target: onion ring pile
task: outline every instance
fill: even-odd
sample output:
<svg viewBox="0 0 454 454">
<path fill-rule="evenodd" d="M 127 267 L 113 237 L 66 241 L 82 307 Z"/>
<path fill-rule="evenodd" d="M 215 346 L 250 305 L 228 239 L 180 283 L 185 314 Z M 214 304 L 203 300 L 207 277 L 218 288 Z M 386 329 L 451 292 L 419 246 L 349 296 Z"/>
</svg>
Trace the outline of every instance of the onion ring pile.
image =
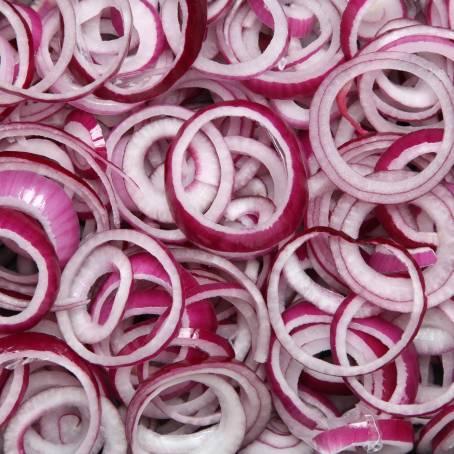
<svg viewBox="0 0 454 454">
<path fill-rule="evenodd" d="M 450 454 L 454 443 L 454 0 L 0 0 L 0 446 L 7 454 L 152 454 L 334 454 L 344 452 Z"/>
</svg>

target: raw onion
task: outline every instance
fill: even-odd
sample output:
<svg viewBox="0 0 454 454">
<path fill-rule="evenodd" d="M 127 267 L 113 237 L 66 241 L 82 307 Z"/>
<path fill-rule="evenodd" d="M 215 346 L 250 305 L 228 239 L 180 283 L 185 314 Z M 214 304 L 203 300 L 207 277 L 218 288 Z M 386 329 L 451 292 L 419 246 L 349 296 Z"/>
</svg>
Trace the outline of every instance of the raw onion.
<svg viewBox="0 0 454 454">
<path fill-rule="evenodd" d="M 0 449 L 11 454 L 128 454 L 333 454 L 345 452 L 450 453 L 454 450 L 454 69 L 454 0 L 0 0 Z"/>
</svg>

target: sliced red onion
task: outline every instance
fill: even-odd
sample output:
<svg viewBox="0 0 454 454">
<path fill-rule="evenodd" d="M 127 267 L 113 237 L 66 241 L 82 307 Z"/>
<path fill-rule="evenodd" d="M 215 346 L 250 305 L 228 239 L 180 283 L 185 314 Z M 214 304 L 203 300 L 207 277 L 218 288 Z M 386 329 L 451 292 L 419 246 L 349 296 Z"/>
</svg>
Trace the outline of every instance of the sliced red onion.
<svg viewBox="0 0 454 454">
<path fill-rule="evenodd" d="M 279 60 L 286 49 L 288 42 L 288 26 L 287 19 L 280 3 L 276 0 L 264 0 L 264 4 L 271 16 L 274 24 L 274 32 L 270 42 L 264 51 L 258 55 L 253 55 L 245 60 L 231 54 L 226 56 L 227 63 L 220 63 L 212 59 L 207 58 L 200 54 L 194 63 L 194 67 L 202 72 L 211 76 L 232 79 L 246 79 L 260 74 L 273 67 Z M 222 27 L 226 36 L 228 35 L 238 8 L 242 6 L 240 2 L 230 9 L 229 13 L 217 27 Z M 166 21 L 174 20 L 177 13 L 176 4 L 167 3 L 165 9 Z M 169 36 L 170 30 L 166 35 L 171 47 L 174 48 L 179 31 L 173 33 L 173 36 Z M 234 40 L 240 38 L 237 36 L 232 36 L 228 38 Z"/>
<path fill-rule="evenodd" d="M 96 364 L 111 366 L 134 364 L 154 355 L 171 340 L 180 321 L 182 310 L 183 299 L 180 274 L 169 253 L 158 243 L 142 233 L 125 230 L 113 230 L 100 233 L 93 236 L 83 244 L 73 256 L 63 272 L 57 301 L 54 309 L 58 310 L 57 319 L 62 333 L 69 345 L 83 357 Z M 112 241 L 127 241 L 144 250 L 158 261 L 164 269 L 170 285 L 169 290 L 172 294 L 172 304 L 162 323 L 150 341 L 126 355 L 113 356 L 104 351 L 95 353 L 86 348 L 78 337 L 77 332 L 85 325 L 79 326 L 78 318 L 82 317 L 88 321 L 90 317 L 85 308 L 64 309 L 66 305 L 74 300 L 84 301 L 97 278 L 109 271 L 112 260 L 119 260 L 120 271 L 125 273 L 121 280 L 122 285 L 115 297 L 124 304 L 129 293 L 131 274 L 128 281 L 128 270 L 129 262 L 124 254 L 119 250 L 107 244 Z M 122 313 L 121 306 L 116 311 L 115 318 L 111 318 L 111 324 L 115 327 L 115 322 Z M 83 336 L 83 329 L 79 332 Z M 98 261 L 102 256 L 102 262 Z"/>
<path fill-rule="evenodd" d="M 384 0 L 380 1 L 370 0 L 355 0 L 348 2 L 342 16 L 341 29 L 341 36 L 342 48 L 347 58 L 352 58 L 358 51 L 357 42 L 359 36 L 366 38 L 373 38 L 382 25 L 393 19 L 403 17 L 406 13 L 405 2 L 401 0 Z"/>
<path fill-rule="evenodd" d="M 0 360 L 3 365 L 16 361 L 31 360 L 49 361 L 65 368 L 77 378 L 84 392 L 88 409 L 88 422 L 86 431 L 82 436 L 77 446 L 77 450 L 81 453 L 90 453 L 97 439 L 101 422 L 101 406 L 98 386 L 90 368 L 86 363 L 67 347 L 65 343 L 56 338 L 48 335 L 33 333 L 23 333 L 0 338 Z M 42 410 L 34 408 L 35 415 L 26 412 L 22 417 L 16 415 L 16 424 L 11 424 L 4 440 L 4 445 L 8 452 L 24 452 L 24 436 L 22 425 L 27 426 L 29 421 L 46 412 L 46 407 Z"/>
<path fill-rule="evenodd" d="M 274 263 L 268 286 L 268 307 L 271 322 L 277 337 L 291 356 L 310 368 L 322 373 L 339 376 L 352 376 L 374 371 L 385 365 L 404 349 L 414 337 L 418 329 L 427 307 L 427 302 L 424 292 L 424 282 L 421 272 L 416 266 L 411 256 L 404 249 L 399 249 L 391 243 L 381 239 L 377 240 L 377 244 L 383 244 L 390 250 L 406 265 L 411 278 L 413 289 L 413 302 L 411 323 L 408 324 L 406 330 L 398 343 L 376 362 L 367 365 L 349 366 L 341 370 L 336 365 L 332 365 L 311 356 L 297 346 L 285 327 L 279 305 L 279 279 L 286 262 L 296 250 L 312 237 L 324 233 L 332 236 L 336 242 L 355 244 L 354 240 L 343 234 L 330 229 L 321 227 L 309 230 L 304 234 L 292 241 L 283 249 Z M 351 307 L 359 308 L 364 303 L 361 301 Z"/>
<path fill-rule="evenodd" d="M 388 277 L 370 271 L 367 265 L 363 266 L 364 260 L 356 246 L 351 247 L 345 243 L 336 243 L 331 244 L 332 252 L 339 272 L 344 280 L 350 284 L 356 293 L 388 310 L 409 311 L 413 304 L 414 299 L 409 280 L 400 278 L 401 280 Z M 451 276 L 452 272 L 450 247 L 441 242 L 437 249 L 437 261 L 433 266 L 423 270 L 422 274 L 426 283 L 426 294 L 429 306 L 433 307 L 443 302 L 450 297 Z M 336 207 L 336 212 L 332 217 L 331 227 L 340 228 L 348 234 L 357 235 L 358 229 L 367 213 L 373 208 L 372 204 L 356 201 L 349 197 L 344 197 Z M 422 207 L 435 221 L 440 233 L 450 228 L 451 223 L 442 221 L 451 217 L 451 204 L 452 200 L 443 186 L 439 185 L 434 191 L 413 202 L 418 206 Z M 363 291 L 363 279 L 371 278 L 380 283 L 372 292 Z M 397 296 L 396 289 L 399 295 L 399 300 L 395 299 Z M 352 209 L 352 205 L 356 205 L 356 209 Z M 353 265 L 353 274 L 350 270 Z M 439 238 L 444 238 L 443 233 Z"/>
<path fill-rule="evenodd" d="M 273 98 L 292 98 L 296 96 L 311 96 L 315 91 L 325 76 L 344 59 L 340 47 L 339 27 L 340 17 L 335 7 L 329 1 L 324 3 L 312 2 L 305 2 L 300 6 L 305 6 L 314 16 L 318 20 L 320 31 L 316 39 L 308 40 L 307 44 L 296 38 L 291 38 L 286 52 L 272 69 L 248 81 L 248 85 L 252 90 Z M 249 51 L 246 43 L 242 45 L 239 43 L 235 46 L 231 44 L 232 49 L 236 54 L 246 56 Z"/>
<path fill-rule="evenodd" d="M 332 453 L 353 451 L 414 452 L 449 454 L 454 444 L 452 412 L 454 366 L 453 143 L 452 135 L 454 62 L 451 0 L 288 0 L 199 0 L 7 1 L 0 1 L 0 89 L 2 96 L 0 135 L 0 314 L 0 416 L 4 452 L 93 453 L 104 452 L 209 453 Z"/>
<path fill-rule="evenodd" d="M 0 234 L 2 241 L 7 240 L 15 244 L 17 248 L 30 256 L 35 262 L 38 272 L 38 280 L 32 297 L 29 301 L 12 296 L 2 292 L 1 297 L 1 307 L 17 312 L 13 316 L 0 316 L 0 332 L 5 333 L 20 332 L 37 324 L 53 306 L 60 280 L 60 269 L 54 248 L 41 227 L 27 216 L 17 211 L 5 208 L 0 208 Z"/>
<path fill-rule="evenodd" d="M 103 158 L 107 158 L 106 145 L 101 126 L 93 116 L 85 112 L 74 110 L 65 118 L 65 131 L 75 136 L 95 149 L 96 153 Z M 85 162 L 77 159 L 77 154 L 73 158 L 79 168 L 83 171 L 91 167 Z M 96 178 L 96 173 L 92 171 L 87 173 L 88 177 Z"/>
<path fill-rule="evenodd" d="M 9 375 L 2 385 L 2 391 L 0 395 L 0 420 L 3 427 L 4 425 L 17 410 L 21 404 L 29 384 L 29 366 L 26 364 L 19 364 L 14 367 L 12 373 L 8 374 L 8 369 L 4 368 L 2 371 L 2 375 Z"/>
<path fill-rule="evenodd" d="M 311 447 L 289 433 L 284 423 L 276 418 L 272 418 L 267 427 L 261 435 L 251 444 L 239 452 L 242 454 L 260 454 L 264 452 L 272 454 L 278 453 L 293 454 L 310 454 L 313 452 Z"/>
<path fill-rule="evenodd" d="M 289 233 L 299 225 L 305 204 L 304 168 L 299 160 L 299 150 L 296 142 L 283 123 L 268 110 L 257 104 L 237 101 L 220 103 L 212 107 L 202 110 L 183 125 L 169 152 L 166 162 L 166 184 L 167 194 L 176 222 L 190 240 L 205 247 L 222 253 L 249 254 L 260 253 L 288 237 Z M 280 154 L 288 173 L 288 180 L 285 195 L 273 215 L 263 223 L 249 229 L 240 230 L 216 224 L 219 217 L 203 216 L 190 203 L 185 193 L 181 175 L 185 151 L 197 132 L 208 122 L 227 115 L 232 116 L 244 116 L 257 122 L 268 130 L 276 142 Z M 214 144 L 220 160 L 228 159 L 228 151 L 224 140 L 219 134 Z M 227 186 L 219 191 L 227 191 L 232 190 Z"/>
<path fill-rule="evenodd" d="M 382 178 L 364 177 L 359 175 L 348 166 L 339 154 L 329 131 L 330 118 L 327 114 L 330 110 L 338 91 L 351 79 L 368 71 L 383 69 L 397 69 L 406 71 L 416 74 L 436 89 L 445 119 L 448 123 L 453 109 L 454 101 L 447 87 L 452 83 L 447 80 L 442 72 L 434 78 L 432 73 L 426 72 L 429 68 L 427 61 L 402 53 L 393 53 L 392 58 L 388 59 L 391 54 L 377 53 L 357 57 L 331 73 L 322 84 L 314 98 L 310 121 L 313 127 L 310 131 L 311 145 L 319 163 L 330 179 L 343 190 L 354 196 L 370 202 L 387 203 L 399 203 L 414 199 L 426 193 L 445 177 L 451 166 L 450 160 L 454 158 L 449 130 L 444 131 L 442 142 L 435 158 L 430 165 L 423 171 L 409 180 L 396 182 L 384 174 Z"/>
<path fill-rule="evenodd" d="M 303 37 L 309 33 L 313 25 L 314 17 L 310 10 L 301 2 L 296 1 L 285 4 L 283 8 L 287 16 L 287 20 L 289 25 L 289 29 L 290 35 L 298 38 Z M 274 22 L 270 13 L 263 0 L 250 0 L 249 3 L 257 15 L 268 27 L 273 28 Z"/>
<path fill-rule="evenodd" d="M 109 220 L 107 210 L 105 206 L 91 186 L 83 180 L 59 165 L 55 164 L 51 161 L 26 152 L 0 152 L 0 169 L 3 171 L 16 171 L 32 173 L 50 178 L 65 186 L 70 191 L 76 194 L 84 200 L 85 204 L 92 212 L 92 216 L 96 222 L 96 227 L 98 231 L 106 230 L 109 225 Z"/>
<path fill-rule="evenodd" d="M 12 171 L 0 172 L 1 185 L 0 192 L 0 205 L 24 212 L 33 217 L 40 222 L 53 245 L 61 263 L 65 264 L 77 249 L 79 242 L 79 227 L 77 217 L 70 200 L 59 185 L 39 175 L 30 172 Z"/>
<path fill-rule="evenodd" d="M 386 444 L 386 448 L 395 453 L 406 453 L 410 451 L 413 446 L 413 433 L 411 425 L 408 422 L 397 419 L 377 419 L 372 415 L 366 415 L 365 421 L 350 424 L 346 426 L 333 429 L 316 436 L 314 440 L 315 448 L 322 454 L 333 454 L 342 452 L 347 449 L 357 446 L 361 446 L 365 448 L 367 452 L 381 451 Z"/>
<path fill-rule="evenodd" d="M 144 101 L 160 95 L 174 85 L 191 66 L 199 53 L 204 36 L 207 17 L 206 5 L 200 0 L 187 1 L 179 0 L 179 1 L 162 5 L 161 18 L 163 25 L 167 25 L 164 29 L 164 33 L 170 31 L 167 22 L 166 11 L 170 8 L 176 8 L 177 12 L 174 24 L 179 23 L 178 9 L 180 10 L 182 19 L 181 30 L 178 30 L 179 36 L 171 47 L 175 55 L 173 62 L 158 60 L 157 67 L 147 70 L 135 77 L 121 77 L 115 78 L 110 82 L 105 83 L 103 88 L 97 91 L 98 95 L 112 99 L 128 102 Z M 170 44 L 168 35 L 167 40 Z"/>
<path fill-rule="evenodd" d="M 213 23 L 221 19 L 228 11 L 232 6 L 233 0 L 208 0 L 207 20 L 209 24 Z"/>
<path fill-rule="evenodd" d="M 14 444 L 19 437 L 26 450 L 44 450 L 48 452 L 77 451 L 84 435 L 76 433 L 80 425 L 82 429 L 89 424 L 85 421 L 88 399 L 83 388 L 66 386 L 57 388 L 50 388 L 40 392 L 27 399 L 6 428 L 4 447 L 13 451 Z M 122 454 L 127 452 L 127 446 L 123 423 L 118 411 L 107 398 L 101 396 L 101 415 L 102 433 L 98 436 L 100 440 L 95 443 L 98 448 L 104 445 L 104 450 L 114 453 Z M 53 429 L 58 431 L 57 440 L 46 440 L 31 427 L 36 420 L 50 412 L 56 412 L 58 416 Z M 80 411 L 80 415 L 72 414 L 74 406 Z M 58 415 L 58 408 L 62 407 L 62 412 Z"/>
<path fill-rule="evenodd" d="M 189 452 L 212 452 L 221 439 L 226 452 L 235 452 L 244 443 L 246 444 L 256 438 L 264 429 L 270 417 L 271 401 L 267 389 L 257 376 L 249 369 L 236 362 L 225 362 L 207 361 L 197 365 L 183 366 L 170 366 L 154 375 L 140 386 L 129 406 L 126 416 L 126 427 L 128 439 L 131 443 L 132 449 L 140 449 L 144 442 L 149 446 L 159 451 L 176 452 L 180 449 L 185 449 Z M 155 398 L 166 388 L 189 380 L 199 382 L 209 387 L 216 395 L 222 408 L 224 407 L 229 417 L 221 414 L 219 425 L 204 430 L 197 435 L 187 434 L 175 439 L 171 436 L 161 435 L 139 423 L 140 416 L 147 404 Z M 245 400 L 244 410 L 234 389 L 225 378 L 232 378 L 240 387 Z"/>
<path fill-rule="evenodd" d="M 36 56 L 36 61 L 42 77 L 40 81 L 29 88 L 23 88 L 8 84 L 0 84 L 3 91 L 29 99 L 52 102 L 59 101 L 66 101 L 79 98 L 90 93 L 102 84 L 115 73 L 124 58 L 127 51 L 128 40 L 131 27 L 131 16 L 129 4 L 126 0 L 115 0 L 114 4 L 120 8 L 125 32 L 121 39 L 121 43 L 119 51 L 113 60 L 107 67 L 101 76 L 85 86 L 76 85 L 75 89 L 69 93 L 64 93 L 56 94 L 43 92 L 61 83 L 60 78 L 68 77 L 65 73 L 77 46 L 83 47 L 81 41 L 77 42 L 77 28 L 73 4 L 66 0 L 57 0 L 58 10 L 52 9 L 47 12 L 47 16 L 61 13 L 65 32 L 60 55 L 55 64 L 52 60 L 49 47 L 51 39 L 56 31 L 50 27 L 44 22 L 42 41 Z M 68 84 L 64 84 L 67 89 Z"/>
<path fill-rule="evenodd" d="M 254 353 L 254 359 L 258 362 L 264 362 L 266 358 L 270 334 L 270 327 L 265 302 L 261 293 L 251 280 L 234 265 L 226 259 L 204 251 L 192 249 L 174 248 L 172 252 L 176 260 L 181 263 L 200 263 L 218 269 L 238 282 L 241 286 L 247 290 L 251 297 L 254 305 L 258 320 L 258 330 L 257 335 L 260 340 Z"/>
<path fill-rule="evenodd" d="M 61 130 L 41 124 L 29 123 L 14 123 L 10 124 L 4 124 L 0 129 L 0 138 L 3 139 L 15 138 L 19 136 L 29 136 L 38 135 L 44 138 L 51 140 L 68 147 L 85 159 L 98 176 L 103 185 L 105 190 L 108 194 L 113 213 L 114 219 L 118 220 L 117 209 L 113 192 L 111 186 L 107 177 L 99 165 L 93 157 L 96 153 L 93 149 L 77 139 Z M 83 184 L 87 187 L 87 182 Z M 93 198 L 86 196 L 89 199 Z"/>
<path fill-rule="evenodd" d="M 12 39 L 15 39 L 17 44 L 17 54 L 14 58 L 14 65 L 17 60 L 17 73 L 14 78 L 14 81 L 9 78 L 0 80 L 0 87 L 9 86 L 17 90 L 22 90 L 26 91 L 28 86 L 33 78 L 34 67 L 33 54 L 34 52 L 32 38 L 30 29 L 22 15 L 16 7 L 8 2 L 2 1 L 0 4 L 0 9 L 8 24 L 11 28 L 13 35 Z M 19 100 L 13 96 L 8 96 L 5 92 L 1 103 L 7 106 Z M 6 58 L 4 63 L 9 64 Z"/>
</svg>

